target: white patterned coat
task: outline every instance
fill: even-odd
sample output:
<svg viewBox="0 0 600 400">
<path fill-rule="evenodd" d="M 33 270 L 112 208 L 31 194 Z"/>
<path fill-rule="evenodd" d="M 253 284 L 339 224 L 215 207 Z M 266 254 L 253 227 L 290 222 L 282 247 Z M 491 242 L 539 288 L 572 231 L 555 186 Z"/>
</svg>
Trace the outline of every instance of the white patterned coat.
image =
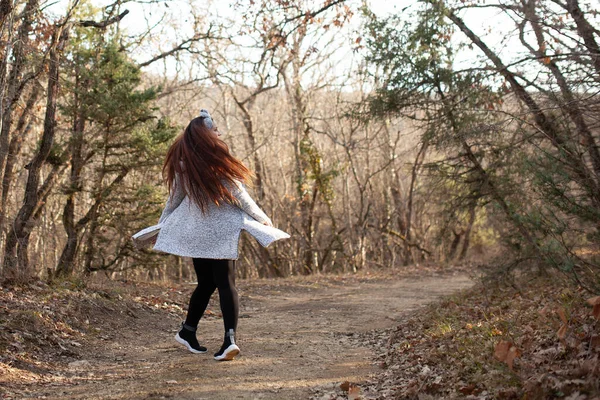
<svg viewBox="0 0 600 400">
<path fill-rule="evenodd" d="M 207 211 L 203 213 L 199 207 L 184 194 L 176 180 L 173 191 L 170 196 L 159 220 L 160 230 L 154 248 L 156 250 L 185 257 L 234 260 L 238 258 L 238 242 L 241 231 L 245 230 L 257 239 L 260 244 L 266 247 L 274 241 L 290 237 L 288 234 L 271 226 L 264 225 L 263 222 L 271 223 L 269 217 L 261 210 L 248 193 L 242 183 L 231 189 L 231 193 L 237 201 L 238 205 L 228 204 L 216 205 L 212 203 L 207 207 Z"/>
</svg>

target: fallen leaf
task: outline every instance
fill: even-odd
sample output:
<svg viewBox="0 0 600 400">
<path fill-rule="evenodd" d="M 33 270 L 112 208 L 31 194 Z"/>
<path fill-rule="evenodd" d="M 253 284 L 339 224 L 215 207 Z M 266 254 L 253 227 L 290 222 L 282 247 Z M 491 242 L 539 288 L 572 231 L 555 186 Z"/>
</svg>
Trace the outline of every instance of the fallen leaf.
<svg viewBox="0 0 600 400">
<path fill-rule="evenodd" d="M 600 296 L 596 296 L 587 300 L 587 303 L 594 306 L 595 305 L 599 305 L 600 303 Z"/>
<path fill-rule="evenodd" d="M 566 325 L 568 322 L 565 311 L 564 307 L 561 307 L 556 310 L 562 322 Z"/>
<path fill-rule="evenodd" d="M 465 395 L 471 395 L 475 391 L 476 387 L 474 384 L 469 384 L 469 385 L 459 388 L 459 391 Z"/>
<path fill-rule="evenodd" d="M 495 347 L 494 357 L 503 362 L 505 358 L 511 345 L 511 343 L 506 341 L 501 340 Z"/>
<path fill-rule="evenodd" d="M 359 400 L 361 391 L 360 387 L 359 387 L 355 385 L 351 385 L 348 391 L 348 400 Z"/>
<path fill-rule="evenodd" d="M 501 340 L 495 347 L 494 357 L 498 359 L 498 360 L 507 364 L 510 370 L 513 370 L 513 362 L 516 357 L 520 356 L 520 352 L 517 348 L 513 343 L 507 341 Z"/>
<path fill-rule="evenodd" d="M 600 296 L 596 296 L 587 300 L 587 303 L 593 306 L 593 309 L 592 314 L 595 318 L 600 320 Z"/>
<path fill-rule="evenodd" d="M 557 335 L 561 340 L 565 338 L 567 330 L 567 325 L 565 324 L 563 324 L 559 329 L 557 332 Z"/>
</svg>

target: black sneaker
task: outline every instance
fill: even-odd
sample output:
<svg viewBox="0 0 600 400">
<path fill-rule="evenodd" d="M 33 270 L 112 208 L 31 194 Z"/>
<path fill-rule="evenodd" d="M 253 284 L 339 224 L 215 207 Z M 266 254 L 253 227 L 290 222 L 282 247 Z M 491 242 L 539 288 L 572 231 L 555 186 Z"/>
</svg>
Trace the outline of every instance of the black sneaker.
<svg viewBox="0 0 600 400">
<path fill-rule="evenodd" d="M 196 333 L 185 326 L 182 325 L 182 327 L 175 337 L 175 340 L 180 343 L 187 347 L 188 350 L 193 353 L 198 354 L 207 353 L 207 348 L 200 345 L 196 337 Z"/>
<path fill-rule="evenodd" d="M 221 348 L 218 352 L 214 354 L 214 359 L 218 361 L 229 361 L 234 359 L 240 352 L 239 347 L 235 344 L 234 331 L 235 330 L 231 329 L 225 334 L 225 336 L 223 344 Z"/>
</svg>

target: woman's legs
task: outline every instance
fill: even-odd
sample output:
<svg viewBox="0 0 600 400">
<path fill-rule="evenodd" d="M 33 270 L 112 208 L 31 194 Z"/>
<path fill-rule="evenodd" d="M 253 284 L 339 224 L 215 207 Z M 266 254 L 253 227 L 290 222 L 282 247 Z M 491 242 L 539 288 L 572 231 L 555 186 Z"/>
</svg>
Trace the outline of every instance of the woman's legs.
<svg viewBox="0 0 600 400">
<path fill-rule="evenodd" d="M 212 270 L 213 274 L 213 279 L 219 292 L 220 305 L 223 317 L 225 331 L 227 332 L 232 329 L 236 331 L 239 312 L 239 302 L 238 293 L 235 284 L 235 260 L 214 260 L 215 264 Z"/>
<path fill-rule="evenodd" d="M 194 267 L 197 277 L 198 284 L 191 296 L 189 303 L 188 312 L 185 321 L 177 335 L 175 337 L 176 341 L 184 345 L 193 353 L 204 353 L 208 350 L 199 344 L 196 335 L 197 326 L 206 309 L 211 296 L 214 292 L 216 288 L 213 278 L 211 263 L 212 260 L 199 259 L 193 258 Z"/>
<path fill-rule="evenodd" d="M 194 267 L 197 277 L 198 284 L 191 296 L 189 304 L 187 316 L 185 321 L 185 325 L 196 328 L 208 305 L 209 301 L 217 286 L 213 278 L 213 262 L 217 260 L 193 258 Z"/>
<path fill-rule="evenodd" d="M 195 333 L 199 322 L 206 309 L 211 296 L 218 288 L 221 309 L 223 317 L 225 332 L 223 347 L 215 355 L 216 360 L 231 360 L 240 352 L 235 342 L 234 334 L 237 327 L 239 311 L 239 302 L 237 290 L 235 286 L 235 260 L 202 259 L 193 258 L 195 272 L 198 278 L 198 285 L 191 296 L 186 319 L 182 328 L 176 337 L 177 341 L 187 346 L 190 351 L 197 353 L 206 351 L 206 349 L 198 344 Z"/>
<path fill-rule="evenodd" d="M 219 265 L 213 269 L 213 276 L 219 292 L 220 304 L 223 316 L 225 332 L 223 344 L 220 350 L 214 356 L 215 360 L 222 361 L 232 360 L 241 351 L 235 342 L 235 332 L 237 325 L 239 310 L 239 305 L 238 294 L 235 285 L 235 260 L 219 260 Z"/>
</svg>

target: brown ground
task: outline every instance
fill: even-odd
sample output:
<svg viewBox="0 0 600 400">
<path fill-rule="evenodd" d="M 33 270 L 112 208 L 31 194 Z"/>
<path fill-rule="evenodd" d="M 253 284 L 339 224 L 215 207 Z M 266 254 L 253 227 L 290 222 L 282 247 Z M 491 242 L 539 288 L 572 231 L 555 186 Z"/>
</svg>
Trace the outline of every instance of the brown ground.
<svg viewBox="0 0 600 400">
<path fill-rule="evenodd" d="M 42 371 L 31 367 L 18 369 L 18 363 L 0 365 L 0 381 L 6 389 L 2 398 L 91 399 L 282 399 L 330 398 L 341 382 L 361 383 L 379 370 L 373 361 L 378 353 L 386 352 L 366 339 L 395 326 L 405 314 L 439 298 L 472 285 L 472 281 L 464 274 L 416 278 L 339 276 L 247 281 L 240 282 L 241 310 L 237 341 L 243 353 L 232 362 L 217 363 L 212 358 L 212 353 L 219 348 L 222 337 L 222 325 L 217 302 L 210 302 L 208 316 L 200 322 L 199 340 L 209 348 L 209 354 L 199 355 L 191 354 L 173 340 L 193 284 L 158 289 L 136 284 L 124 289 L 123 306 L 97 301 L 102 312 L 94 311 L 85 323 L 89 328 L 81 340 L 64 339 L 59 360 Z"/>
</svg>

